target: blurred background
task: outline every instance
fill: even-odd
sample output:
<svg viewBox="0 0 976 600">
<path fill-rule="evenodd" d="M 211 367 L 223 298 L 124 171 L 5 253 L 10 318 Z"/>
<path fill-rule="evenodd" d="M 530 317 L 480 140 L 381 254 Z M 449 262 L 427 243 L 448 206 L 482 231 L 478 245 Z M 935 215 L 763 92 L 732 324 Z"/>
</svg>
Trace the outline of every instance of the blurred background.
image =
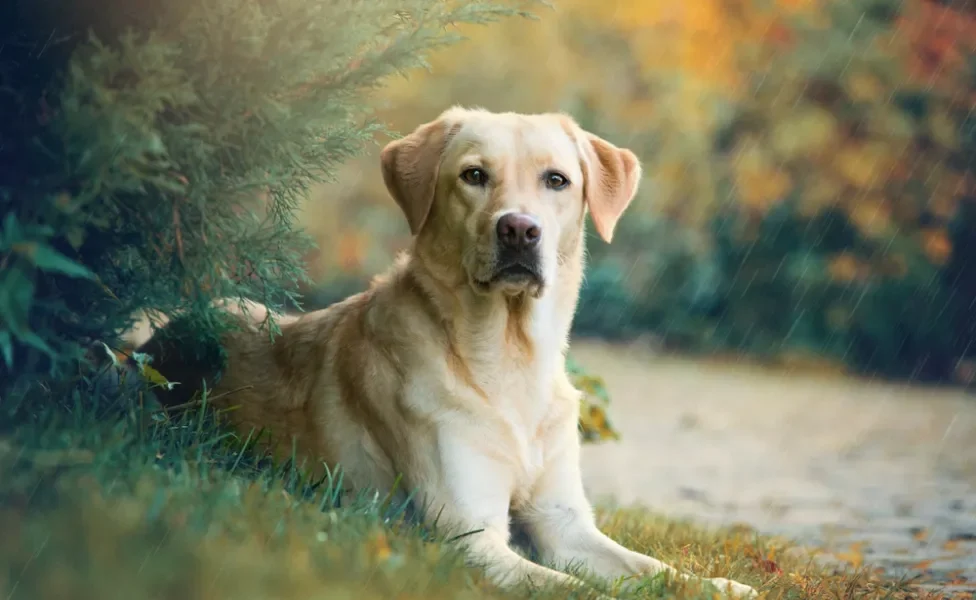
<svg viewBox="0 0 976 600">
<path fill-rule="evenodd" d="M 432 73 L 413 72 L 379 93 L 380 117 L 403 134 L 455 103 L 497 110 L 570 112 L 587 128 L 635 151 L 644 163 L 645 179 L 611 246 L 590 235 L 590 272 L 576 324 L 578 334 L 618 339 L 652 336 L 667 349 L 698 354 L 744 353 L 770 362 L 798 357 L 832 362 L 858 373 L 892 378 L 969 384 L 976 373 L 969 359 L 976 320 L 976 267 L 968 260 L 975 246 L 976 155 L 976 9 L 971 1 L 889 0 L 697 0 L 693 3 L 626 0 L 562 0 L 535 21 L 513 19 L 491 27 L 462 29 L 471 40 L 432 57 Z M 313 232 L 320 248 L 309 258 L 319 289 L 308 298 L 314 304 L 363 284 L 409 242 L 407 229 L 380 178 L 376 146 L 373 153 L 344 165 L 334 185 L 315 190 L 304 207 L 304 225 Z"/>
<path fill-rule="evenodd" d="M 683 3 L 652 0 L 562 0 L 538 21 L 510 20 L 492 27 L 463 29 L 470 40 L 433 57 L 430 74 L 414 73 L 379 93 L 380 116 L 403 134 L 455 103 L 512 111 L 568 111 L 586 128 L 638 153 L 646 177 L 611 246 L 589 234 L 589 271 L 575 325 L 574 355 L 586 369 L 604 377 L 611 395 L 610 415 L 623 439 L 585 448 L 584 464 L 591 493 L 722 523 L 740 522 L 821 542 L 849 563 L 869 559 L 913 576 L 954 582 L 961 591 L 975 578 L 976 502 L 976 406 L 966 390 L 976 381 L 976 263 L 976 3 L 969 0 L 697 0 Z M 384 188 L 375 151 L 344 165 L 333 185 L 317 188 L 303 207 L 303 222 L 320 246 L 307 257 L 315 284 L 305 290 L 306 308 L 320 307 L 361 288 L 410 242 L 406 225 Z"/>
</svg>

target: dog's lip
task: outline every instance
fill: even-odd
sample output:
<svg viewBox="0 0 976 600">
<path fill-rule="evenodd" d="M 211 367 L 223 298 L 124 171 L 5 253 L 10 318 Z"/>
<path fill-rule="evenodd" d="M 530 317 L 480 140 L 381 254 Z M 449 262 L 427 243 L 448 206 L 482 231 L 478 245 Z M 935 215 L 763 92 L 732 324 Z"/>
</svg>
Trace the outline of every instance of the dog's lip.
<svg viewBox="0 0 976 600">
<path fill-rule="evenodd" d="M 495 283 L 503 281 L 533 281 L 541 284 L 542 277 L 537 268 L 519 262 L 515 262 L 495 268 L 489 278 L 485 279 L 478 279 L 477 283 L 484 288 L 488 287 Z"/>
<path fill-rule="evenodd" d="M 540 274 L 534 269 L 521 263 L 516 263 L 499 268 L 496 270 L 491 279 L 495 281 L 502 279 L 517 278 L 533 278 L 538 279 Z"/>
</svg>

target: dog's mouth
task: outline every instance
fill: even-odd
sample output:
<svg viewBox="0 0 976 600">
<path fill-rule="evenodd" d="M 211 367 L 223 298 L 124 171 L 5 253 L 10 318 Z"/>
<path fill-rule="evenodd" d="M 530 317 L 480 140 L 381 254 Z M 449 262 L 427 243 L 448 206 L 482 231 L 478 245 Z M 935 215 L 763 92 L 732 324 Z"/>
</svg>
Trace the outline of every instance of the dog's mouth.
<svg viewBox="0 0 976 600">
<path fill-rule="evenodd" d="M 505 281 L 516 282 L 525 281 L 541 283 L 541 275 L 536 268 L 520 263 L 509 264 L 496 270 L 491 279 L 492 282 Z"/>
<path fill-rule="evenodd" d="M 531 288 L 541 288 L 544 283 L 543 277 L 538 267 L 521 261 L 499 264 L 487 279 L 476 280 L 477 285 L 481 291 L 489 291 L 493 288 L 499 287 L 519 291 Z"/>
</svg>

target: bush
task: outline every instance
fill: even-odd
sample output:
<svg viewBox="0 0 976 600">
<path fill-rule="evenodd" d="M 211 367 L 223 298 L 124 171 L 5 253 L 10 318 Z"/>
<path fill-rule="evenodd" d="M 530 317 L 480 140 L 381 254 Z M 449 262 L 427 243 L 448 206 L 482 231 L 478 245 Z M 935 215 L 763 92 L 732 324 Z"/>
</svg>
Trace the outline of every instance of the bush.
<svg viewBox="0 0 976 600">
<path fill-rule="evenodd" d="M 502 3 L 407 0 L 342 3 L 319 0 L 160 2 L 138 9 L 118 0 L 75 2 L 23 0 L 6 3 L 0 16 L 0 114 L 0 208 L 4 214 L 0 242 L 0 393 L 43 377 L 70 375 L 96 340 L 112 343 L 137 309 L 187 310 L 203 335 L 219 324 L 207 307 L 214 297 L 249 297 L 279 308 L 304 278 L 301 260 L 311 243 L 295 224 L 295 208 L 311 184 L 329 179 L 339 163 L 360 152 L 381 128 L 362 98 L 390 76 L 424 64 L 423 53 L 460 39 L 447 29 L 455 23 L 481 23 L 524 11 Z"/>
<path fill-rule="evenodd" d="M 638 152 L 646 169 L 641 191 L 609 246 L 591 237 L 591 259 L 575 331 L 619 338 L 653 331 L 671 345 L 701 352 L 740 350 L 770 358 L 789 353 L 820 354 L 865 373 L 944 380 L 955 377 L 959 360 L 972 356 L 974 292 L 968 249 L 972 247 L 976 118 L 973 101 L 976 64 L 970 40 L 976 35 L 976 15 L 971 4 L 908 0 L 700 1 L 680 10 L 665 2 L 562 0 L 558 15 L 540 24 L 511 23 L 503 32 L 432 59 L 445 76 L 387 90 L 389 119 L 404 124 L 428 116 L 447 97 L 496 109 L 569 111 L 586 127 Z M 363 243 L 362 231 L 335 243 L 339 262 L 323 255 L 318 262 L 363 276 L 389 260 L 385 242 L 406 231 L 383 232 L 383 243 Z M 365 180 L 337 192 L 351 211 L 365 204 L 384 210 L 377 182 Z M 472 71 L 463 66 L 486 52 L 493 56 L 492 66 Z M 535 72 L 536 58 L 547 60 L 545 72 Z"/>
<path fill-rule="evenodd" d="M 855 2 L 813 2 L 805 10 L 743 11 L 740 22 L 720 28 L 738 61 L 741 77 L 725 92 L 712 82 L 699 106 L 712 112 L 685 140 L 675 139 L 673 114 L 653 116 L 639 140 L 661 212 L 654 233 L 639 222 L 622 225 L 619 237 L 645 244 L 654 260 L 642 259 L 630 264 L 631 314 L 660 316 L 635 323 L 683 340 L 686 346 L 698 349 L 738 349 L 769 357 L 796 350 L 833 357 L 864 373 L 942 381 L 953 379 L 958 360 L 972 355 L 973 312 L 969 308 L 976 296 L 963 273 L 972 221 L 970 206 L 976 197 L 973 134 L 976 124 L 972 92 L 976 87 L 976 56 L 964 41 L 976 32 L 976 13 L 921 1 L 859 0 Z M 594 260 L 594 269 L 607 269 L 613 257 Z M 662 86 L 659 72 L 645 84 Z"/>
</svg>

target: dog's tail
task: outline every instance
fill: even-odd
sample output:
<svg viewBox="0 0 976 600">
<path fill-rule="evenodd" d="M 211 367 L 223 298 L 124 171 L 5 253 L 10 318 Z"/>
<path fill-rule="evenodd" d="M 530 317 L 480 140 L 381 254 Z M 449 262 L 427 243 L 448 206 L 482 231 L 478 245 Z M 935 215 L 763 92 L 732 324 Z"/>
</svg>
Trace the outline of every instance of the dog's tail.
<svg viewBox="0 0 976 600">
<path fill-rule="evenodd" d="M 123 354 L 127 355 L 126 366 L 129 370 L 143 370 L 156 385 L 153 395 L 163 406 L 182 406 L 190 403 L 205 383 L 212 389 L 219 380 L 226 365 L 226 355 L 222 340 L 209 334 L 204 335 L 180 313 L 165 314 L 153 308 L 136 313 L 133 323 L 121 336 Z M 254 301 L 225 298 L 214 301 L 214 306 L 224 313 L 239 321 L 245 330 L 257 333 L 266 329 L 271 316 L 281 325 L 295 320 L 298 316 L 278 314 L 262 304 Z M 139 362 L 151 360 L 151 371 Z"/>
<path fill-rule="evenodd" d="M 249 331 L 258 331 L 267 324 L 272 316 L 279 325 L 294 321 L 297 317 L 271 311 L 266 305 L 250 300 L 242 300 L 225 298 L 214 301 L 214 306 L 241 319 Z M 127 349 L 136 349 L 142 347 L 152 339 L 156 331 L 163 328 L 171 322 L 173 318 L 179 317 L 179 313 L 170 316 L 152 308 L 137 312 L 133 325 L 119 337 Z"/>
<path fill-rule="evenodd" d="M 120 339 L 126 349 L 136 349 L 146 344 L 153 336 L 156 329 L 164 327 L 169 322 L 169 318 L 163 313 L 151 309 L 147 310 L 139 311 L 132 326 L 121 334 Z"/>
</svg>

